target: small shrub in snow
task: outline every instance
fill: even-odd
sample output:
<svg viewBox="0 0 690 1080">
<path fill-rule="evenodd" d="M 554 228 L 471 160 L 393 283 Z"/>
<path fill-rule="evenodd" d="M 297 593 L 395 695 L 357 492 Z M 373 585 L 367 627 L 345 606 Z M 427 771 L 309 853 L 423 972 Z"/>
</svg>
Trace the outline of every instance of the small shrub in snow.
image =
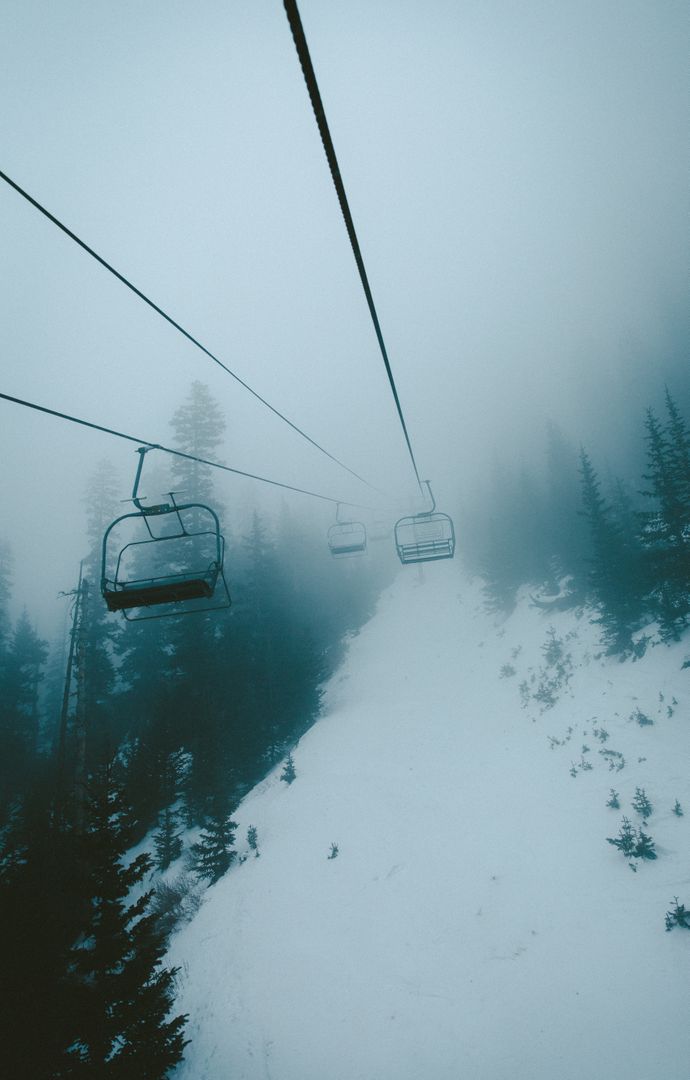
<svg viewBox="0 0 690 1080">
<path fill-rule="evenodd" d="M 338 845 L 332 842 L 330 852 L 328 856 L 328 860 L 334 859 L 338 856 L 339 850 Z"/>
<path fill-rule="evenodd" d="M 637 840 L 634 853 L 635 857 L 652 860 L 657 858 L 657 854 L 655 848 L 655 844 L 652 838 L 646 834 L 639 828 L 637 832 Z"/>
<path fill-rule="evenodd" d="M 631 804 L 634 810 L 644 818 L 648 818 L 653 813 L 653 807 L 643 788 L 636 787 L 636 792 Z"/>
<path fill-rule="evenodd" d="M 610 794 L 609 798 L 606 803 L 607 806 L 614 809 L 620 809 L 619 795 L 620 794 L 613 789 L 610 789 Z"/>
<path fill-rule="evenodd" d="M 601 728 L 594 728 L 593 733 L 594 737 L 598 739 L 602 744 L 606 742 L 609 737 L 609 733 L 605 729 Z"/>
<path fill-rule="evenodd" d="M 624 816 L 620 828 L 618 837 L 614 838 L 606 838 L 608 842 L 617 848 L 625 857 L 632 857 L 634 853 L 636 842 L 636 833 L 631 823 L 628 818 Z"/>
<path fill-rule="evenodd" d="M 633 712 L 630 717 L 631 720 L 635 720 L 640 726 L 652 726 L 655 722 L 648 715 L 644 713 L 637 707 Z"/>
<path fill-rule="evenodd" d="M 500 668 L 499 678 L 507 678 L 512 677 L 516 675 L 516 669 L 510 664 L 505 664 Z"/>
<path fill-rule="evenodd" d="M 524 709 L 528 705 L 530 698 L 530 691 L 528 682 L 524 680 L 519 686 L 519 691 L 520 695 L 521 705 Z"/>
<path fill-rule="evenodd" d="M 256 827 L 253 825 L 249 825 L 247 832 L 247 842 L 251 850 L 255 851 L 255 857 L 259 857 L 258 842 L 258 835 Z"/>
<path fill-rule="evenodd" d="M 563 642 L 557 636 L 554 627 L 551 626 L 547 631 L 546 641 L 542 647 L 542 653 L 548 666 L 556 666 L 563 657 Z"/>
<path fill-rule="evenodd" d="M 649 642 L 651 641 L 651 637 L 643 634 L 636 640 L 631 643 L 631 651 L 632 659 L 635 660 L 641 659 L 645 655 Z"/>
<path fill-rule="evenodd" d="M 654 841 L 649 835 L 643 832 L 641 828 L 635 830 L 628 818 L 624 816 L 621 825 L 618 837 L 612 838 L 606 838 L 609 843 L 616 847 L 628 859 L 642 859 L 653 860 L 657 858 Z M 633 863 L 631 869 L 636 869 Z"/>
<path fill-rule="evenodd" d="M 150 910 L 158 916 L 159 924 L 167 940 L 180 924 L 190 922 L 199 909 L 201 902 L 201 892 L 193 883 L 188 874 L 182 874 L 170 881 L 160 881 L 155 889 Z"/>
<path fill-rule="evenodd" d="M 296 771 L 292 754 L 290 753 L 287 758 L 280 779 L 289 785 L 296 779 Z"/>
<path fill-rule="evenodd" d="M 671 930 L 676 926 L 682 927 L 690 930 L 690 909 L 679 903 L 677 895 L 672 902 L 674 906 L 665 914 L 665 926 L 667 931 Z"/>
<path fill-rule="evenodd" d="M 676 798 L 673 810 L 674 814 L 679 817 L 683 816 L 684 812 L 678 800 Z"/>
<path fill-rule="evenodd" d="M 617 751 L 602 749 L 598 751 L 600 755 L 604 756 L 608 763 L 609 771 L 621 771 L 625 766 L 625 760 L 622 754 Z"/>
</svg>

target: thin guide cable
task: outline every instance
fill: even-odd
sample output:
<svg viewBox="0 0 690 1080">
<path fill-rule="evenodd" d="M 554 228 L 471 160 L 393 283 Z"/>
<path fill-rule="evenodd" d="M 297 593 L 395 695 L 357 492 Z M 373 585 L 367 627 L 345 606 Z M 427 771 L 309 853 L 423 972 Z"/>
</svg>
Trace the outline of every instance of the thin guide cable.
<svg viewBox="0 0 690 1080">
<path fill-rule="evenodd" d="M 228 374 L 263 405 L 314 447 L 367 486 L 381 493 L 382 492 L 321 445 L 264 398 L 179 323 L 101 256 L 62 222 L 5 173 L 0 170 L 0 178 L 108 271 L 197 348 Z"/>
<path fill-rule="evenodd" d="M 333 503 L 347 505 L 363 509 L 373 510 L 377 508 L 366 504 L 354 503 L 281 482 L 206 459 L 132 435 L 32 402 L 0 392 L 0 399 L 19 405 L 23 407 L 107 434 L 143 446 L 160 450 L 171 455 L 179 457 L 230 473 L 298 493 Z"/>
<path fill-rule="evenodd" d="M 285 9 L 307 88 L 343 217 L 374 327 L 415 475 L 422 494 L 423 489 L 393 374 L 369 283 L 363 258 L 357 237 L 332 139 L 297 5 L 296 0 L 284 0 Z"/>
</svg>

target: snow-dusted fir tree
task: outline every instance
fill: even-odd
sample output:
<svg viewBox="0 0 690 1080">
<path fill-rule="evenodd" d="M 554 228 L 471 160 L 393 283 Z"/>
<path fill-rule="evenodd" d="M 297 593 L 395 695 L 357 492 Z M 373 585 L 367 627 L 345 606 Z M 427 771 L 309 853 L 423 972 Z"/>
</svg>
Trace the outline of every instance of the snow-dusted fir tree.
<svg viewBox="0 0 690 1080">
<path fill-rule="evenodd" d="M 125 865 L 122 860 L 132 843 L 133 822 L 110 763 L 93 776 L 89 792 L 87 826 L 84 841 L 84 856 L 90 872 L 91 901 L 88 920 L 70 956 L 69 991 L 73 1000 L 74 1033 L 65 1056 L 68 1066 L 63 1075 L 82 1077 L 144 1077 L 148 1080 L 164 1080 L 170 1069 L 181 1060 L 184 1042 L 185 1016 L 168 1019 L 174 1000 L 174 970 L 161 967 L 166 941 L 156 916 L 148 912 L 152 894 L 145 893 L 133 902 L 128 901 L 131 888 L 140 883 L 152 864 L 149 855 L 140 855 Z"/>
<path fill-rule="evenodd" d="M 170 807 L 166 807 L 161 813 L 159 819 L 159 827 L 154 835 L 155 855 L 155 866 L 161 871 L 165 871 L 182 853 L 181 831 L 178 827 L 178 814 Z"/>
<path fill-rule="evenodd" d="M 280 779 L 284 781 L 289 785 L 295 780 L 297 773 L 291 752 L 286 759 Z"/>
<path fill-rule="evenodd" d="M 191 846 L 191 869 L 198 878 L 214 884 L 225 874 L 235 860 L 236 854 L 234 847 L 237 823 L 233 820 L 225 802 L 221 801 L 207 820 L 206 827 L 202 832 L 199 841 Z"/>
<path fill-rule="evenodd" d="M 640 616 L 639 569 L 636 555 L 627 542 L 600 490 L 600 482 L 586 452 L 582 448 L 580 456 L 580 469 L 582 489 L 583 513 L 589 525 L 591 548 L 589 579 L 590 594 L 598 610 L 597 622 L 602 628 L 604 639 L 610 653 L 623 653 L 630 648 L 631 634 Z"/>
</svg>

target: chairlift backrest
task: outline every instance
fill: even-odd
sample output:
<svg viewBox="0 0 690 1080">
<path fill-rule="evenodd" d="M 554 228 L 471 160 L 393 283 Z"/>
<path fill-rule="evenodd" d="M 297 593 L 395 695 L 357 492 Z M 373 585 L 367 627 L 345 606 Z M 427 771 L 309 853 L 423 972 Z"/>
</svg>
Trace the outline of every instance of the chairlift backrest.
<svg viewBox="0 0 690 1080">
<path fill-rule="evenodd" d="M 101 591 L 109 611 L 122 611 L 126 619 L 133 621 L 228 608 L 231 602 L 223 571 L 224 542 L 218 517 L 210 507 L 200 503 L 177 504 L 174 493 L 169 493 L 170 502 L 145 507 L 136 495 L 144 456 L 149 448 L 140 448 L 141 456 L 133 493 L 136 511 L 122 515 L 112 522 L 104 535 L 102 548 Z M 145 614 L 151 608 L 155 609 L 154 614 Z M 118 541 L 118 532 L 125 534 Z"/>
<path fill-rule="evenodd" d="M 436 511 L 434 498 L 428 481 L 426 481 L 432 506 L 431 510 L 401 518 L 395 525 L 395 539 L 397 554 L 403 564 L 435 561 L 454 557 L 455 545 L 455 534 L 452 519 L 446 514 Z"/>
<path fill-rule="evenodd" d="M 435 513 L 428 515 L 416 515 L 400 519 L 395 526 L 395 539 L 398 556 L 403 564 L 418 562 L 433 561 L 454 557 L 455 537 L 453 523 L 448 515 L 441 513 Z"/>
<path fill-rule="evenodd" d="M 362 554 L 366 551 L 367 541 L 366 527 L 360 522 L 351 521 L 342 523 L 337 522 L 329 527 L 328 534 L 328 544 L 331 553 L 335 558 L 353 556 Z"/>
</svg>

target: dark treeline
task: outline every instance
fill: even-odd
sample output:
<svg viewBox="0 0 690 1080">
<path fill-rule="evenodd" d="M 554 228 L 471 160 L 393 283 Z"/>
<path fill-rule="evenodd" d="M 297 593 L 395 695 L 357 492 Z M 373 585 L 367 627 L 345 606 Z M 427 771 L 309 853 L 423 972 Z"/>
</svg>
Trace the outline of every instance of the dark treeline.
<svg viewBox="0 0 690 1080">
<path fill-rule="evenodd" d="M 364 623 L 392 564 L 384 558 L 332 561 L 323 536 L 284 506 L 274 521 L 255 511 L 226 531 L 226 571 L 232 596 L 231 609 L 178 618 L 128 623 L 107 612 L 99 592 L 101 543 L 107 523 L 122 513 L 122 484 L 105 461 L 96 468 L 85 495 L 88 540 L 79 587 L 75 581 L 70 635 L 50 659 L 26 612 L 13 625 L 8 614 L 11 591 L 11 552 L 0 547 L 0 923 L 3 995 L 0 1040 L 3 1066 L 15 1080 L 70 1077 L 163 1078 L 184 1053 L 184 1017 L 174 1016 L 174 973 L 160 963 L 186 891 L 196 882 L 214 883 L 234 861 L 232 813 L 245 793 L 288 753 L 318 715 L 321 683 L 338 661 L 344 637 Z M 196 383 L 172 422 L 177 447 L 203 458 L 217 457 L 226 424 L 204 385 Z M 225 514 L 213 489 L 211 468 L 174 458 L 171 486 Z M 172 863 L 187 868 L 172 890 L 159 877 Z M 203 827 L 198 842 L 183 850 L 185 829 Z M 132 858 L 132 849 L 148 834 L 150 853 Z"/>
<path fill-rule="evenodd" d="M 644 423 L 645 473 L 636 481 L 609 475 L 602 477 L 584 447 L 577 451 L 554 425 L 548 428 L 545 471 L 535 478 L 530 472 L 495 471 L 492 490 L 466 533 L 465 553 L 473 570 L 485 577 L 488 606 L 496 610 L 511 610 L 520 586 L 540 587 L 542 606 L 594 607 L 608 652 L 624 656 L 644 649 L 645 636 L 635 633 L 651 622 L 657 622 L 663 640 L 677 640 L 690 620 L 690 436 L 686 422 L 667 389 L 663 418 L 649 408 Z"/>
</svg>

